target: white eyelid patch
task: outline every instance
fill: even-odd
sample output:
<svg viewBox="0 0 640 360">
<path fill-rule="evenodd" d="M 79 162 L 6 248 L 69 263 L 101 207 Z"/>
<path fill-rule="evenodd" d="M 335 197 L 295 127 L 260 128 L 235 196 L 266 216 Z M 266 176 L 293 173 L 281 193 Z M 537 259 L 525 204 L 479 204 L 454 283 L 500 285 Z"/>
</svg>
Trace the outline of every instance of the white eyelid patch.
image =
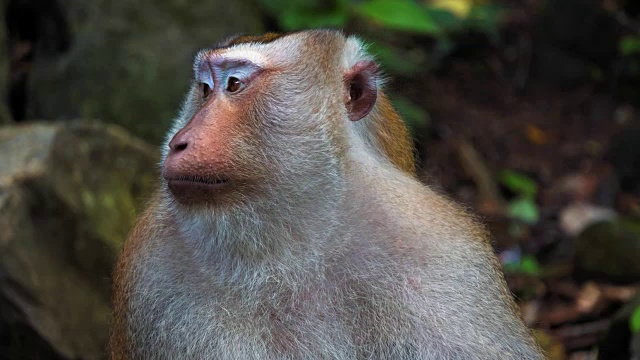
<svg viewBox="0 0 640 360">
<path fill-rule="evenodd" d="M 220 55 L 220 57 L 227 60 L 236 61 L 247 61 L 252 63 L 260 67 L 265 67 L 267 64 L 267 60 L 265 56 L 260 53 L 256 51 L 244 48 L 232 48 Z"/>
</svg>

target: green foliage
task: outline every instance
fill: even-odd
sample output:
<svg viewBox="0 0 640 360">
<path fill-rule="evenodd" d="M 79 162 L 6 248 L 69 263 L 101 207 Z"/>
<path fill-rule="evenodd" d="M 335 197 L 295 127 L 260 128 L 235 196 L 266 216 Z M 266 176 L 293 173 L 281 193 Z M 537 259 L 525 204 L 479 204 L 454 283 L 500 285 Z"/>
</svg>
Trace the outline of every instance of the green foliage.
<svg viewBox="0 0 640 360">
<path fill-rule="evenodd" d="M 535 224 L 539 219 L 539 210 L 535 202 L 535 196 L 538 190 L 537 185 L 532 179 L 520 173 L 510 170 L 505 170 L 500 173 L 499 178 L 500 183 L 516 194 L 518 196 L 508 204 L 507 210 L 507 214 L 510 218 L 519 220 L 527 224 Z"/>
<path fill-rule="evenodd" d="M 636 54 L 640 53 L 640 36 L 624 36 L 619 42 L 619 50 L 621 54 L 627 56 Z"/>
<path fill-rule="evenodd" d="M 321 11 L 311 8 L 297 8 L 293 7 L 288 11 L 282 12 L 281 23 L 286 30 L 295 30 L 305 28 L 336 27 L 342 27 L 347 23 L 348 17 L 348 13 L 344 2 L 340 2 L 339 6 Z"/>
<path fill-rule="evenodd" d="M 537 191 L 537 184 L 533 180 L 526 176 L 522 174 L 515 171 L 509 170 L 505 170 L 500 173 L 499 177 L 499 181 L 510 190 L 515 193 L 520 195 L 525 196 L 531 197 L 536 195 Z"/>
<path fill-rule="evenodd" d="M 398 48 L 391 45 L 387 45 L 376 42 L 367 42 L 367 50 L 382 64 L 384 69 L 395 74 L 409 75 L 414 74 L 420 70 L 420 64 L 426 62 L 426 53 L 421 49 L 407 50 Z"/>
<path fill-rule="evenodd" d="M 370 0 L 362 3 L 356 7 L 357 12 L 372 21 L 392 30 L 399 30 L 410 31 L 418 34 L 439 35 L 443 32 L 424 7 L 411 0 Z"/>
<path fill-rule="evenodd" d="M 259 0 L 260 5 L 266 10 L 271 13 L 280 15 L 290 11 L 298 11 L 301 9 L 313 10 L 314 9 L 319 9 L 322 3 L 317 0 Z"/>
<path fill-rule="evenodd" d="M 477 5 L 472 7 L 467 17 L 462 21 L 461 28 L 467 28 L 490 34 L 496 34 L 500 23 L 501 18 L 505 10 L 504 7 L 494 4 L 485 4 L 481 5 Z"/>
<path fill-rule="evenodd" d="M 289 31 L 297 30 L 305 28 L 337 27 L 343 27 L 348 22 L 349 16 L 348 0 L 337 0 L 330 3 L 316 0 L 260 0 L 261 5 L 269 12 L 275 15 L 280 25 L 284 30 Z"/>
<path fill-rule="evenodd" d="M 634 311 L 631 316 L 629 322 L 630 328 L 633 333 L 640 333 L 640 306 L 638 306 Z"/>
<path fill-rule="evenodd" d="M 461 19 L 451 11 L 444 9 L 426 6 L 425 11 L 428 15 L 437 25 L 441 29 L 441 33 L 438 35 L 444 35 L 445 32 L 449 32 L 454 31 L 459 29 L 461 25 Z"/>
<path fill-rule="evenodd" d="M 349 0 L 335 0 L 331 1 L 311 0 L 258 0 L 263 8 L 275 17 L 284 30 L 296 30 L 306 28 L 329 27 L 342 27 L 347 25 L 350 19 L 359 17 L 390 30 L 402 31 L 437 38 L 445 38 L 456 32 L 470 30 L 478 31 L 492 34 L 496 33 L 504 7 L 493 4 L 471 4 L 468 13 L 464 15 L 457 15 L 452 11 L 424 1 L 406 0 L 367 0 L 363 1 Z"/>
<path fill-rule="evenodd" d="M 427 2 L 420 3 L 410 0 L 371 0 L 360 3 L 356 8 L 358 14 L 388 29 L 407 31 L 417 34 L 428 35 L 438 38 L 445 38 L 456 32 L 468 30 L 473 30 L 496 35 L 504 7 L 494 4 L 471 5 L 467 15 L 457 15 L 450 10 L 432 5 Z"/>
<path fill-rule="evenodd" d="M 536 276 L 540 276 L 541 272 L 541 268 L 537 261 L 535 257 L 528 255 L 518 260 L 519 261 L 504 264 L 504 270 L 509 273 L 515 273 L 526 274 Z"/>
<path fill-rule="evenodd" d="M 537 205 L 532 197 L 523 196 L 515 199 L 510 202 L 507 207 L 507 214 L 510 218 L 519 220 L 525 223 L 530 224 L 535 224 L 539 219 L 539 211 Z"/>
</svg>

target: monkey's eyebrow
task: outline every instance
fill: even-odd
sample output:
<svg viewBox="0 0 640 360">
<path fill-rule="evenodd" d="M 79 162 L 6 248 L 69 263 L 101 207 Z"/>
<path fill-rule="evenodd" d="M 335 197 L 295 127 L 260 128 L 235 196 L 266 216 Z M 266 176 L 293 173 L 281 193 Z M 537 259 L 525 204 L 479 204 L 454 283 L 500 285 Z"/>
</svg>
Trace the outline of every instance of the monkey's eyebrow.
<svg viewBox="0 0 640 360">
<path fill-rule="evenodd" d="M 220 58 L 212 60 L 212 66 L 215 68 L 219 68 L 223 70 L 228 70 L 238 68 L 245 68 L 258 70 L 262 67 L 246 59 L 239 59 L 222 57 Z"/>
<path fill-rule="evenodd" d="M 259 51 L 253 49 L 239 48 L 227 48 L 229 49 L 219 50 L 211 49 L 201 50 L 196 56 L 197 61 L 216 61 L 220 59 L 243 60 L 251 62 L 259 66 L 263 66 L 267 64 L 267 57 Z"/>
<path fill-rule="evenodd" d="M 215 57 L 203 57 L 197 60 L 194 66 L 194 70 L 198 78 L 204 77 L 208 80 L 210 79 L 212 74 L 218 72 L 225 72 L 238 70 L 248 75 L 264 68 L 263 67 L 247 59 L 241 58 L 232 58 L 221 56 L 217 56 Z"/>
</svg>

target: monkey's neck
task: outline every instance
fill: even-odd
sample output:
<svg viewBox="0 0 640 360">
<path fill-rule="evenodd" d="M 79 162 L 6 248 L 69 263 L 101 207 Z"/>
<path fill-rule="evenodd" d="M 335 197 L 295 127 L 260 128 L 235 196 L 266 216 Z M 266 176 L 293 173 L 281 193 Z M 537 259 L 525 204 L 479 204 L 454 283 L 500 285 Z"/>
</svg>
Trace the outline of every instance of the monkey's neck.
<svg viewBox="0 0 640 360">
<path fill-rule="evenodd" d="M 278 279 L 285 282 L 302 284 L 309 279 L 296 278 L 302 276 L 316 277 L 323 272 L 327 252 L 334 248 L 333 242 L 340 241 L 341 221 L 337 215 L 343 213 L 344 199 L 342 185 L 336 182 L 323 194 L 316 189 L 312 192 L 323 196 L 313 196 L 306 194 L 296 194 L 297 201 L 288 201 L 285 196 L 279 197 L 277 201 L 268 200 L 230 207 L 223 209 L 208 209 L 206 214 L 174 213 L 181 233 L 180 240 L 193 255 L 203 272 L 213 274 L 222 281 L 240 284 L 258 283 L 266 279 Z"/>
</svg>

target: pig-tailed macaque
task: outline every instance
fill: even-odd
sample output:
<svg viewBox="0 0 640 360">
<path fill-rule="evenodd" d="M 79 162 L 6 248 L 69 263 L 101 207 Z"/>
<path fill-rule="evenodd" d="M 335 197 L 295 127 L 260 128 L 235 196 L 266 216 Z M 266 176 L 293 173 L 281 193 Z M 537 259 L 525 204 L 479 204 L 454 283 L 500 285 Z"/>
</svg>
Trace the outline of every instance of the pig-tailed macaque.
<svg viewBox="0 0 640 360">
<path fill-rule="evenodd" d="M 459 207 L 421 184 L 415 177 L 411 144 L 406 128 L 381 90 L 378 67 L 359 40 L 336 31 L 318 30 L 281 35 L 243 36 L 198 53 L 194 65 L 194 82 L 164 146 L 161 184 L 146 212 L 139 220 L 126 243 L 115 272 L 114 317 L 110 350 L 113 359 L 542 359 L 542 355 L 517 312 L 483 228 Z"/>
</svg>

